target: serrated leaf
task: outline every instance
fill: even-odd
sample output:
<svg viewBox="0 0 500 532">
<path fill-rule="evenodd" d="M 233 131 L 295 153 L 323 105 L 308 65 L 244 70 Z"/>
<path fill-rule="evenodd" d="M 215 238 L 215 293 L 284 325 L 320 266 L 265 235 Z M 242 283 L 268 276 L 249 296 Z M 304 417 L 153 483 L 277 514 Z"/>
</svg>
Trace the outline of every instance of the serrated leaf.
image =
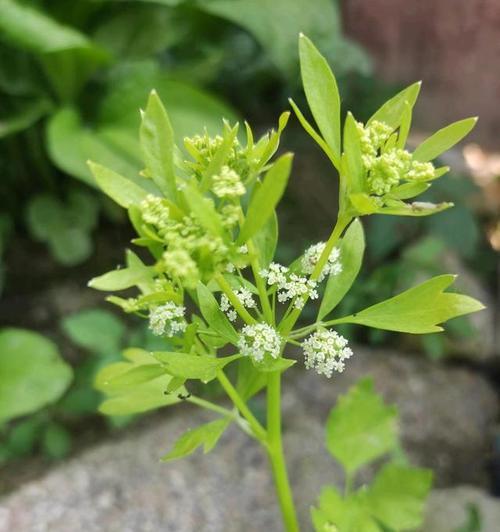
<svg viewBox="0 0 500 532">
<path fill-rule="evenodd" d="M 407 467 L 395 464 L 386 464 L 377 475 L 373 483 L 369 488 L 365 500 L 371 514 L 379 521 L 389 528 L 400 531 L 407 530 L 412 530 L 422 525 L 426 499 L 432 483 L 432 472 L 428 470 Z"/>
<path fill-rule="evenodd" d="M 140 128 L 140 138 L 141 148 L 144 158 L 146 164 L 147 172 L 165 196 L 170 200 L 174 200 L 177 193 L 174 163 L 174 133 L 167 112 L 162 103 L 156 91 L 154 89 L 150 94 L 146 108 L 142 116 L 142 120 Z"/>
<path fill-rule="evenodd" d="M 153 352 L 152 354 L 163 366 L 166 372 L 174 377 L 189 379 L 198 379 L 206 383 L 213 379 L 217 376 L 217 372 L 222 369 L 228 364 L 241 357 L 239 354 L 220 358 L 209 356 L 202 356 L 184 353 L 174 352 Z"/>
<path fill-rule="evenodd" d="M 237 240 L 238 244 L 243 244 L 247 241 L 262 228 L 273 214 L 277 205 L 285 190 L 291 170 L 291 166 L 293 157 L 292 154 L 283 154 L 271 167 L 266 174 L 261 185 L 258 188 L 252 198 L 246 214 L 246 217 Z"/>
<path fill-rule="evenodd" d="M 318 314 L 318 320 L 321 320 L 332 311 L 348 292 L 357 276 L 361 267 L 365 246 L 365 240 L 363 227 L 359 219 L 355 219 L 350 225 L 340 243 L 340 262 L 342 266 L 342 270 L 339 274 L 329 276 Z"/>
<path fill-rule="evenodd" d="M 470 297 L 460 294 L 443 292 L 456 280 L 454 275 L 442 275 L 433 278 L 400 294 L 345 318 L 341 318 L 342 323 L 355 323 L 379 329 L 418 334 L 437 332 L 444 330 L 438 325 L 455 317 L 479 311 L 485 307 L 480 302 Z"/>
<path fill-rule="evenodd" d="M 139 205 L 148 195 L 147 191 L 128 179 L 105 167 L 93 162 L 89 161 L 88 165 L 99 187 L 112 199 L 122 207 L 128 208 L 132 205 Z"/>
<path fill-rule="evenodd" d="M 369 379 L 363 379 L 350 389 L 347 394 L 340 397 L 336 406 L 331 410 L 326 427 L 326 442 L 328 450 L 342 465 L 348 473 L 353 473 L 359 468 L 382 456 L 396 447 L 398 443 L 396 424 L 397 418 L 397 409 L 392 406 L 386 406 L 381 398 L 373 389 L 373 382 Z"/>
<path fill-rule="evenodd" d="M 395 129 L 399 127 L 406 116 L 408 106 L 412 109 L 418 97 L 421 86 L 421 82 L 416 82 L 401 91 L 382 105 L 367 122 L 368 125 L 375 120 L 383 122 Z"/>
<path fill-rule="evenodd" d="M 431 161 L 452 147 L 463 139 L 474 127 L 477 121 L 477 117 L 472 117 L 455 122 L 439 130 L 425 140 L 417 147 L 413 153 L 413 159 L 424 162 Z"/>
<path fill-rule="evenodd" d="M 304 89 L 309 106 L 320 131 L 337 162 L 336 166 L 338 167 L 341 152 L 340 129 L 340 97 L 335 77 L 327 61 L 308 38 L 301 34 L 299 40 L 299 49 L 301 73 Z"/>
<path fill-rule="evenodd" d="M 163 462 L 167 462 L 187 456 L 191 454 L 198 448 L 202 446 L 205 454 L 209 452 L 213 449 L 231 421 L 231 418 L 222 418 L 203 425 L 194 429 L 189 430 L 180 437 L 176 442 L 172 450 L 161 458 Z"/>
<path fill-rule="evenodd" d="M 236 331 L 229 321 L 225 314 L 221 311 L 215 298 L 209 289 L 200 282 L 197 287 L 198 304 L 203 317 L 210 327 L 226 340 L 236 345 L 238 343 L 239 337 Z"/>
</svg>

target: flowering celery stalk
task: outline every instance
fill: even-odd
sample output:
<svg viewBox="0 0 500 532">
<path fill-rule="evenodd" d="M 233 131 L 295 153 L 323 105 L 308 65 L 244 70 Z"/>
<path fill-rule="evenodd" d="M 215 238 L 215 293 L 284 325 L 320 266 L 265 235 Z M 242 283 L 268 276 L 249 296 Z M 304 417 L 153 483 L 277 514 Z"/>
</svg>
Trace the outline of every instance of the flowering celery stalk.
<svg viewBox="0 0 500 532">
<path fill-rule="evenodd" d="M 145 162 L 141 185 L 95 163 L 88 163 L 100 188 L 127 211 L 138 237 L 132 243 L 147 250 L 152 258 L 145 263 L 136 253 L 127 250 L 125 267 L 93 279 L 89 285 L 105 292 L 137 288 L 136 296 L 128 298 L 111 296 L 107 299 L 127 312 L 146 318 L 153 333 L 166 339 L 164 352 L 127 349 L 122 362 L 105 367 L 98 376 L 95 385 L 107 395 L 100 411 L 110 415 L 137 413 L 187 400 L 218 415 L 214 421 L 183 434 L 163 460 L 167 461 L 187 455 L 202 445 L 208 453 L 232 422 L 261 443 L 269 456 L 286 531 L 299 530 L 283 454 L 280 403 L 282 374 L 297 361 L 293 356 L 301 351 L 304 366 L 327 378 L 344 370 L 353 353 L 346 339 L 333 329 L 336 324 L 345 323 L 417 334 L 442 331 L 440 324 L 457 316 L 481 310 L 481 304 L 469 297 L 445 290 L 455 281 L 452 275 L 437 276 L 392 298 L 348 316 L 331 315 L 354 282 L 361 266 L 365 244 L 361 217 L 376 214 L 415 216 L 432 215 L 452 205 L 405 201 L 424 193 L 448 168 L 436 168 L 431 161 L 470 132 L 476 119 L 461 120 L 435 133 L 411 153 L 405 145 L 420 84 L 411 85 L 382 106 L 366 124 L 358 123 L 350 113 L 341 129 L 340 99 L 335 78 L 324 58 L 304 35 L 299 38 L 302 82 L 317 129 L 309 123 L 294 103 L 290 102 L 303 127 L 323 149 L 340 176 L 339 212 L 328 241 L 315 244 L 288 266 L 273 262 L 278 236 L 276 208 L 286 188 L 292 165 L 291 153 L 274 158 L 290 113 L 282 113 L 277 128 L 256 141 L 249 125 L 245 124 L 245 142 L 240 141 L 239 127 L 225 122 L 220 136 L 201 135 L 185 139 L 183 148 L 176 147 L 168 115 L 154 90 L 141 117 L 140 140 Z M 419 524 L 423 497 L 431 484 L 427 474 L 392 462 L 380 472 L 369 491 L 352 491 L 357 468 L 399 448 L 395 434 L 395 411 L 383 405 L 366 381 L 350 392 L 331 413 L 327 431 L 327 448 L 346 470 L 345 496 L 328 487 L 312 514 L 316 530 L 405 530 Z M 218 381 L 232 403 L 231 409 L 189 393 L 190 381 Z M 267 396 L 266 422 L 259 421 L 247 402 L 262 390 Z M 319 310 L 313 323 L 296 325 L 303 310 L 312 300 Z"/>
</svg>

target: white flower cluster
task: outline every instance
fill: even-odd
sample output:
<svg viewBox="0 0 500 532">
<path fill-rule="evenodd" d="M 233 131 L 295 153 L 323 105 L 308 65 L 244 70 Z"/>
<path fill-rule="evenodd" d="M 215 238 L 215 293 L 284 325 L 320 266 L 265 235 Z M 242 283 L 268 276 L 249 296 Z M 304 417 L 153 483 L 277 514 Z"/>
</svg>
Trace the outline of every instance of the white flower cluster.
<svg viewBox="0 0 500 532">
<path fill-rule="evenodd" d="M 243 306 L 248 309 L 256 307 L 256 303 L 251 292 L 246 288 L 242 287 L 234 291 L 234 293 L 242 305 Z M 227 316 L 230 321 L 235 321 L 237 318 L 237 314 L 226 295 L 222 293 L 220 303 L 220 308 Z"/>
<path fill-rule="evenodd" d="M 246 191 L 239 174 L 228 166 L 224 165 L 218 174 L 212 177 L 212 189 L 215 195 L 221 198 L 235 198 L 244 195 Z"/>
<path fill-rule="evenodd" d="M 301 268 L 304 273 L 310 275 L 312 273 L 318 262 L 320 257 L 325 249 L 326 243 L 320 242 L 309 247 L 305 252 L 301 261 Z M 320 282 L 330 275 L 338 275 L 342 270 L 342 266 L 340 260 L 340 248 L 334 247 L 325 265 L 318 278 L 318 282 Z"/>
<path fill-rule="evenodd" d="M 353 354 L 352 350 L 347 346 L 349 341 L 335 331 L 325 330 L 320 330 L 309 336 L 303 343 L 303 347 L 305 358 L 305 365 L 307 369 L 315 369 L 318 374 L 322 374 L 330 378 L 334 371 L 343 372 L 345 367 L 345 360 L 349 359 Z"/>
<path fill-rule="evenodd" d="M 149 319 L 149 327 L 155 335 L 171 337 L 178 333 L 184 332 L 187 326 L 187 324 L 184 318 L 185 308 L 170 301 L 160 306 L 158 306 L 150 310 Z"/>
<path fill-rule="evenodd" d="M 247 325 L 241 330 L 238 347 L 242 355 L 249 356 L 258 362 L 262 361 L 266 355 L 275 359 L 279 357 L 281 348 L 281 338 L 278 332 L 271 326 L 265 323 L 259 323 L 252 325 Z"/>
<path fill-rule="evenodd" d="M 260 275 L 266 279 L 268 285 L 277 287 L 277 293 L 278 301 L 281 303 L 294 299 L 294 306 L 299 309 L 303 307 L 307 299 L 317 299 L 318 295 L 316 282 L 305 277 L 290 272 L 288 268 L 282 265 L 275 263 L 271 263 L 267 269 L 261 270 Z"/>
</svg>

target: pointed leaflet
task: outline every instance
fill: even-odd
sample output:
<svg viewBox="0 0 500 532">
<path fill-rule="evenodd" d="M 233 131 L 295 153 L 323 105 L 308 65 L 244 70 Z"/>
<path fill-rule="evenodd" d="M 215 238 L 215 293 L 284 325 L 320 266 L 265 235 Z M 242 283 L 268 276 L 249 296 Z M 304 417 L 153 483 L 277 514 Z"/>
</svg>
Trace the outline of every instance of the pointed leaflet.
<svg viewBox="0 0 500 532">
<path fill-rule="evenodd" d="M 323 137 L 330 148 L 338 166 L 341 151 L 340 130 L 340 97 L 336 80 L 333 73 L 326 60 L 307 37 L 301 34 L 299 40 L 299 47 L 301 74 L 305 93 L 309 106 L 320 131 Z"/>
<path fill-rule="evenodd" d="M 461 120 L 453 123 L 439 130 L 421 143 L 413 153 L 413 159 L 424 162 L 431 161 L 452 147 L 465 137 L 473 128 L 478 119 L 474 117 Z"/>
<path fill-rule="evenodd" d="M 342 266 L 342 270 L 339 274 L 330 276 L 327 283 L 325 291 L 318 314 L 318 320 L 320 320 L 331 312 L 342 299 L 351 287 L 359 272 L 362 262 L 365 245 L 365 239 L 362 225 L 359 219 L 355 219 L 350 225 L 340 243 L 340 262 Z"/>
<path fill-rule="evenodd" d="M 167 462 L 190 455 L 199 447 L 202 446 L 205 454 L 211 451 L 215 446 L 225 430 L 232 420 L 229 418 L 222 418 L 203 425 L 194 429 L 189 430 L 182 435 L 176 442 L 172 450 L 161 458 L 163 462 Z"/>
<path fill-rule="evenodd" d="M 371 515 L 387 527 L 394 530 L 412 530 L 422 525 L 426 499 L 432 483 L 432 474 L 430 470 L 412 468 L 394 464 L 386 464 L 377 475 L 373 483 L 369 488 L 366 494 L 365 503 Z"/>
<path fill-rule="evenodd" d="M 386 123 L 394 129 L 395 129 L 401 125 L 402 121 L 407 119 L 407 107 L 413 108 L 419 93 L 421 85 L 421 82 L 417 82 L 404 89 L 389 100 L 380 107 L 373 116 L 369 119 L 368 124 L 375 120 Z"/>
<path fill-rule="evenodd" d="M 443 291 L 455 281 L 455 275 L 442 275 L 433 278 L 396 296 L 345 318 L 341 318 L 338 322 L 347 323 L 356 323 L 380 329 L 417 334 L 436 332 L 444 330 L 437 325 L 443 323 L 452 318 L 481 310 L 483 306 L 480 302 L 468 296 L 455 293 L 447 293 Z"/>
<path fill-rule="evenodd" d="M 105 167 L 88 160 L 88 165 L 99 187 L 112 199 L 122 207 L 128 208 L 132 205 L 139 205 L 148 195 L 147 191 L 128 179 Z"/>
<path fill-rule="evenodd" d="M 199 307 L 203 317 L 210 327 L 211 327 L 220 335 L 228 341 L 234 344 L 238 344 L 239 337 L 233 326 L 231 324 L 225 314 L 221 311 L 215 298 L 209 289 L 201 283 L 198 283 L 197 290 L 198 301 Z"/>
<path fill-rule="evenodd" d="M 344 178 L 346 182 L 348 193 L 360 193 L 363 191 L 365 172 L 365 168 L 363 162 L 359 135 L 353 115 L 349 112 L 347 116 L 344 128 L 344 152 L 343 161 L 345 161 Z"/>
<path fill-rule="evenodd" d="M 173 352 L 154 352 L 152 355 L 162 364 L 166 372 L 174 377 L 186 379 L 198 379 L 206 383 L 215 378 L 218 370 L 222 369 L 228 364 L 235 360 L 239 359 L 242 355 L 235 355 L 218 358 L 206 355 L 197 355 L 185 353 Z"/>
<path fill-rule="evenodd" d="M 266 268 L 274 258 L 278 239 L 278 222 L 276 214 L 275 212 L 269 219 L 267 223 L 254 235 L 253 240 L 254 244 L 258 251 L 259 262 L 261 267 Z"/>
<path fill-rule="evenodd" d="M 363 379 L 358 384 L 351 388 L 347 394 L 340 397 L 336 406 L 331 410 L 326 427 L 326 441 L 328 450 L 343 466 L 348 473 L 352 473 L 362 466 L 380 457 L 395 448 L 398 442 L 396 426 L 397 416 L 397 411 L 395 407 L 385 405 L 380 397 L 373 389 L 373 382 L 369 379 Z"/>
<path fill-rule="evenodd" d="M 281 198 L 285 190 L 291 170 L 292 154 L 283 154 L 273 165 L 266 174 L 262 183 L 256 190 L 251 199 L 245 219 L 238 238 L 238 244 L 243 244 L 262 228 L 273 214 L 276 206 Z"/>
<path fill-rule="evenodd" d="M 183 192 L 190 209 L 197 220 L 208 232 L 215 236 L 222 236 L 224 231 L 220 217 L 215 208 L 212 200 L 203 196 L 203 195 L 193 181 L 185 186 Z"/>
<path fill-rule="evenodd" d="M 140 141 L 142 150 L 148 173 L 152 178 L 164 195 L 170 200 L 174 200 L 176 196 L 176 184 L 174 164 L 174 136 L 172 127 L 166 111 L 157 93 L 153 90 L 150 94 L 146 109 L 142 115 L 142 122 L 140 128 Z"/>
</svg>

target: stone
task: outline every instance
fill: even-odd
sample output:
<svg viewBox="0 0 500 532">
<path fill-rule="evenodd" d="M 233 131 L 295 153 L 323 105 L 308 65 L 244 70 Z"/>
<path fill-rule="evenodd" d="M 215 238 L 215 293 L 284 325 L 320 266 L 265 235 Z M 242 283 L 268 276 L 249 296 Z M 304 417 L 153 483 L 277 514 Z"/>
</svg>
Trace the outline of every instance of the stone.
<svg viewBox="0 0 500 532">
<path fill-rule="evenodd" d="M 421 532 L 448 532 L 460 530 L 470 530 L 462 527 L 468 522 L 470 508 L 476 509 L 479 515 L 481 528 L 476 529 L 482 532 L 497 532 L 500 527 L 500 501 L 477 487 L 464 485 L 446 489 L 433 491 L 429 499 L 425 523 Z"/>
<path fill-rule="evenodd" d="M 182 405 L 169 412 L 165 411 L 140 421 L 139 426 L 113 436 L 113 440 L 99 444 L 55 468 L 44 477 L 27 484 L 0 502 L 0 532 L 147 532 L 151 531 L 194 532 L 250 532 L 282 530 L 265 454 L 254 441 L 233 426 L 225 433 L 216 449 L 208 457 L 198 453 L 177 462 L 161 465 L 159 458 L 185 430 L 214 418 L 210 413 Z M 440 367 L 424 359 L 357 348 L 345 373 L 329 380 L 299 369 L 292 369 L 285 376 L 283 389 L 284 441 L 300 517 L 305 529 L 309 529 L 309 508 L 316 498 L 321 485 L 341 482 L 340 468 L 324 449 L 324 423 L 335 398 L 363 375 L 373 375 L 376 387 L 388 401 L 399 405 L 404 445 L 413 463 L 435 468 L 437 485 L 444 486 L 465 482 L 479 484 L 485 483 L 485 458 L 489 443 L 490 431 L 498 413 L 496 396 L 492 388 L 482 377 L 462 369 Z M 255 403 L 257 413 L 263 405 Z"/>
</svg>

